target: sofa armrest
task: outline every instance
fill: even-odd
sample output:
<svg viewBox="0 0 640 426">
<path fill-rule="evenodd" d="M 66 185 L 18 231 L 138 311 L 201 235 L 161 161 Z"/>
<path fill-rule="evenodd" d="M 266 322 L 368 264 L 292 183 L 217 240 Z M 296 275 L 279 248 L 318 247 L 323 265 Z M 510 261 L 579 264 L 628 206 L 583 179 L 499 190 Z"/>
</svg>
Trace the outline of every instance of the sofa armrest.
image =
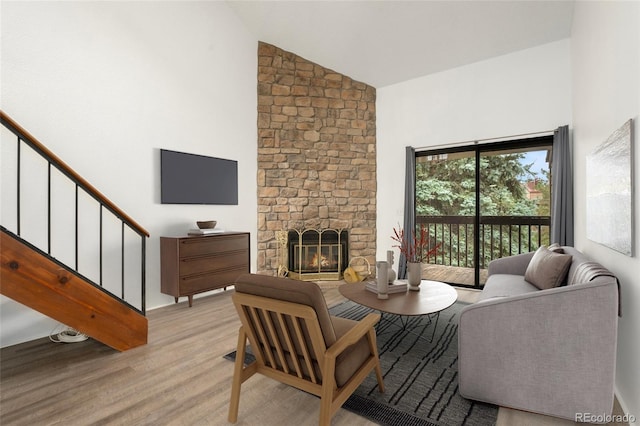
<svg viewBox="0 0 640 426">
<path fill-rule="evenodd" d="M 535 252 L 530 252 L 492 260 L 488 266 L 488 275 L 499 274 L 524 275 L 529 264 Z"/>
<path fill-rule="evenodd" d="M 612 413 L 616 352 L 618 295 L 615 280 L 605 282 L 588 283 L 487 300 L 467 307 L 461 312 L 459 324 L 459 390 L 463 397 L 518 409 L 575 420 L 576 413 Z"/>
</svg>

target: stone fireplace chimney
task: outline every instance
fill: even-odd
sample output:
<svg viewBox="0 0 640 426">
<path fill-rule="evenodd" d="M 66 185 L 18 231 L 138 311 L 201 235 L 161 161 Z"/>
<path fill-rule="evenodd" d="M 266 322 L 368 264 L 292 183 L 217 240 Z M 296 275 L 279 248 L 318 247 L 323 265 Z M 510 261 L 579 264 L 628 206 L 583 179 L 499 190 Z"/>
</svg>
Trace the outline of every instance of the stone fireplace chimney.
<svg viewBox="0 0 640 426">
<path fill-rule="evenodd" d="M 294 54 L 261 42 L 258 48 L 258 273 L 276 274 L 278 269 L 278 243 L 275 232 L 303 228 L 338 228 L 348 230 L 348 257 L 362 256 L 374 264 L 376 249 L 376 139 L 375 88 L 308 61 Z"/>
</svg>

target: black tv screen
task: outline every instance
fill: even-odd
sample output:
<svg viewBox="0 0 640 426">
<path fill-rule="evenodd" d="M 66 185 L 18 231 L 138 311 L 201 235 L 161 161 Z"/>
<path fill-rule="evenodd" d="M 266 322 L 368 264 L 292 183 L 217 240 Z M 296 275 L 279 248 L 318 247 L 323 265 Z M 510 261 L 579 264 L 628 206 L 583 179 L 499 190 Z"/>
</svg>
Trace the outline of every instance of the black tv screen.
<svg viewBox="0 0 640 426">
<path fill-rule="evenodd" d="M 238 182 L 237 161 L 161 149 L 161 204 L 205 204 L 238 205 Z"/>
</svg>

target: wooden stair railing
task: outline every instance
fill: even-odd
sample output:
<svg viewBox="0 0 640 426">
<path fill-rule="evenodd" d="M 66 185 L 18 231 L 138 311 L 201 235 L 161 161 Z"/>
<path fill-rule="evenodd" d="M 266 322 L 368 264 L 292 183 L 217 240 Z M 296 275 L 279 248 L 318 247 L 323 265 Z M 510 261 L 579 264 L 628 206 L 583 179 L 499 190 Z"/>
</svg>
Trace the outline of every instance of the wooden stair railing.
<svg viewBox="0 0 640 426">
<path fill-rule="evenodd" d="M 149 232 L 130 217 L 116 205 L 105 196 L 46 147 L 32 135 L 0 109 L 0 122 L 15 134 L 23 141 L 27 143 L 44 158 L 46 159 L 64 174 L 81 187 L 89 194 L 107 208 L 115 215 L 120 218 L 132 228 L 140 234 L 149 237 Z"/>
<path fill-rule="evenodd" d="M 124 350 L 147 343 L 146 298 L 146 238 L 150 236 L 147 231 L 66 164 L 5 113 L 0 110 L 0 123 L 16 136 L 16 187 L 15 218 L 11 219 L 12 225 L 2 223 L 0 293 L 55 319 L 118 350 Z M 21 236 L 23 224 L 21 211 L 29 205 L 23 201 L 21 186 L 21 176 L 30 171 L 22 171 L 21 152 L 25 149 L 30 149 L 45 160 L 48 168 L 47 187 L 47 224 L 46 249 L 32 245 Z M 52 188 L 51 168 L 57 170 L 75 185 L 75 209 L 69 209 L 71 215 L 75 215 L 75 235 L 69 235 L 70 240 L 75 238 L 75 265 L 63 264 L 56 260 L 56 253 L 52 253 L 52 228 L 57 225 L 52 223 L 52 198 L 56 195 Z M 99 205 L 99 251 L 96 261 L 99 265 L 99 277 L 91 280 L 79 272 L 79 192 L 86 194 Z M 121 287 L 117 294 L 102 287 L 103 273 L 112 274 L 111 270 L 103 267 L 103 217 L 106 213 L 121 223 L 120 237 Z M 132 280 L 125 282 L 125 263 L 129 262 L 125 250 L 125 232 L 128 228 L 140 237 L 140 282 L 133 282 L 140 287 L 141 294 L 136 306 L 130 304 L 125 296 L 132 294 Z M 3 138 L 2 147 L 10 143 L 10 138 Z M 113 246 L 105 249 L 113 253 Z M 12 204 L 3 198 L 3 203 Z"/>
</svg>

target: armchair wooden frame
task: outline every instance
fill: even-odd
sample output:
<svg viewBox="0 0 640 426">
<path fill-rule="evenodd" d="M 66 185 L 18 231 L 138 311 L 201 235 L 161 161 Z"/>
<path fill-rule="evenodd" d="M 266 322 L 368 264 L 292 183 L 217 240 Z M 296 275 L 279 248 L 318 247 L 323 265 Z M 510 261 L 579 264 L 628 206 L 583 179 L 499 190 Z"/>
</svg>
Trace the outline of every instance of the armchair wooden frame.
<svg viewBox="0 0 640 426">
<path fill-rule="evenodd" d="M 276 380 L 320 397 L 320 425 L 329 425 L 332 417 L 335 413 L 368 375 L 371 371 L 375 369 L 380 393 L 385 391 L 376 343 L 375 325 L 380 319 L 380 314 L 369 314 L 327 349 L 315 310 L 310 306 L 242 293 L 235 293 L 232 297 L 242 324 L 239 330 L 237 349 L 228 419 L 232 423 L 237 422 L 241 385 L 255 374 L 259 373 Z M 343 386 L 337 387 L 335 375 L 337 358 L 350 346 L 365 336 L 367 340 L 371 354 Z M 256 360 L 244 368 L 246 343 L 248 339 Z M 290 348 L 294 348 L 295 355 L 291 353 Z"/>
</svg>

